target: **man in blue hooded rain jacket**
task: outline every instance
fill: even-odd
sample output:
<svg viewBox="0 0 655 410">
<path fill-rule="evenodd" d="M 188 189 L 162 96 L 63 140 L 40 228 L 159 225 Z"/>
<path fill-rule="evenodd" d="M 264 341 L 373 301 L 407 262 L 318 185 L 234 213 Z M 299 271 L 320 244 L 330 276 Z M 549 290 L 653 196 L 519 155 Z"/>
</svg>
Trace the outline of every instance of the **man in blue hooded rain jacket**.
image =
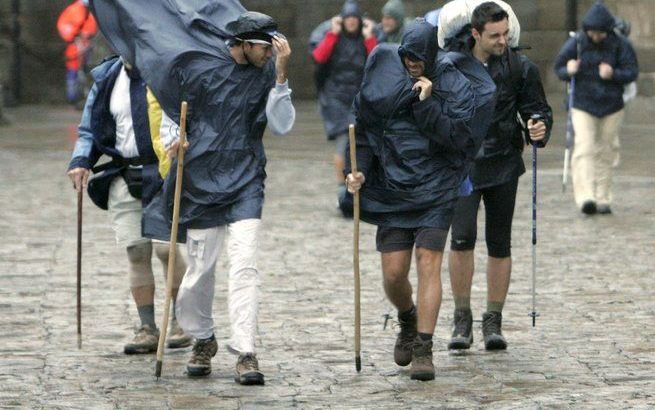
<svg viewBox="0 0 655 410">
<path fill-rule="evenodd" d="M 639 71 L 635 51 L 628 40 L 614 32 L 615 18 L 603 4 L 599 2 L 592 6 L 583 19 L 582 24 L 582 32 L 575 38 L 570 38 L 563 46 L 555 62 L 555 72 L 562 81 L 569 81 L 575 76 L 575 89 L 573 98 L 572 119 L 575 136 L 575 143 L 571 160 L 571 168 L 574 197 L 577 206 L 584 214 L 610 214 L 612 198 L 612 171 L 615 154 L 613 147 L 624 115 L 624 105 L 623 94 L 625 85 L 636 80 Z"/>
<path fill-rule="evenodd" d="M 377 225 L 376 248 L 381 253 L 384 288 L 387 296 L 397 309 L 401 328 L 394 349 L 394 361 L 404 367 L 411 363 L 410 378 L 420 380 L 433 380 L 435 373 L 432 358 L 432 340 L 441 301 L 441 285 L 440 274 L 444 247 L 453 214 L 475 145 L 470 125 L 475 109 L 475 96 L 469 81 L 445 55 L 439 55 L 435 28 L 423 19 L 418 19 L 407 27 L 400 47 L 388 44 L 377 46 L 367 62 L 362 88 L 354 103 L 357 132 L 357 159 L 360 173 L 347 175 L 348 189 L 350 193 L 360 190 L 362 220 Z M 412 299 L 412 290 L 408 277 L 414 245 L 419 281 L 416 306 Z"/>
</svg>

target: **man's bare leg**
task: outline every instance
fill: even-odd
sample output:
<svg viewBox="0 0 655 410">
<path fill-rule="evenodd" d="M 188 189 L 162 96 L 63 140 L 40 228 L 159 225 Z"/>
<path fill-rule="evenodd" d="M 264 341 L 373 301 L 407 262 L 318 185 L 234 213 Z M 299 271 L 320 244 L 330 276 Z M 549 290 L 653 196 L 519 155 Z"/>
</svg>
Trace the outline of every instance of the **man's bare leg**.
<svg viewBox="0 0 655 410">
<path fill-rule="evenodd" d="M 442 297 L 441 270 L 443 252 L 418 247 L 416 251 L 416 256 L 418 276 L 417 309 L 418 316 L 417 335 L 413 346 L 412 363 L 410 374 L 412 379 L 425 381 L 434 379 L 435 374 L 432 351 L 433 344 L 432 339 L 438 316 Z"/>
<path fill-rule="evenodd" d="M 394 348 L 394 362 L 400 366 L 406 366 L 411 363 L 414 340 L 416 336 L 416 310 L 412 298 L 412 286 L 408 279 L 411 263 L 412 249 L 399 251 L 389 252 L 385 252 L 381 253 L 383 276 L 383 281 L 385 292 L 389 300 L 398 309 L 398 321 L 400 325 L 400 331 L 397 336 Z"/>
</svg>

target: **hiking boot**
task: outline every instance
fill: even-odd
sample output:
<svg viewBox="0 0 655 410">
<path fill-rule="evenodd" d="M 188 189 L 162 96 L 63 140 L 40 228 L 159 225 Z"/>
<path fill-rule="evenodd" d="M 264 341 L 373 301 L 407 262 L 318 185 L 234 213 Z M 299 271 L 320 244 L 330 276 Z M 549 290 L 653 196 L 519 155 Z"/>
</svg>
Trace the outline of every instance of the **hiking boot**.
<svg viewBox="0 0 655 410">
<path fill-rule="evenodd" d="M 593 201 L 585 201 L 583 204 L 581 209 L 582 213 L 589 215 L 594 215 L 597 211 L 597 207 L 595 202 Z"/>
<path fill-rule="evenodd" d="M 193 347 L 192 355 L 187 364 L 187 374 L 191 377 L 197 377 L 209 375 L 211 372 L 211 360 L 217 352 L 218 346 L 215 338 L 213 337 L 209 339 L 197 339 Z"/>
<path fill-rule="evenodd" d="M 412 360 L 412 353 L 414 341 L 417 336 L 417 319 L 416 312 L 414 309 L 414 314 L 406 321 L 404 321 L 399 318 L 398 319 L 400 326 L 400 332 L 398 333 L 394 348 L 394 360 L 397 365 L 402 366 L 406 366 L 410 364 Z"/>
<path fill-rule="evenodd" d="M 239 355 L 236 366 L 235 381 L 242 385 L 264 385 L 264 375 L 259 371 L 258 362 L 255 354 L 249 353 Z"/>
<path fill-rule="evenodd" d="M 597 208 L 597 213 L 600 214 L 607 215 L 612 214 L 612 211 L 609 205 L 598 205 Z"/>
<path fill-rule="evenodd" d="M 176 319 L 173 319 L 166 339 L 167 341 L 167 347 L 172 349 L 188 347 L 192 344 L 193 340 L 191 336 L 186 334 L 179 325 Z"/>
<path fill-rule="evenodd" d="M 410 378 L 414 380 L 427 381 L 435 379 L 435 371 L 433 363 L 432 347 L 433 345 L 433 341 L 423 341 L 417 336 L 414 341 L 410 372 Z"/>
<path fill-rule="evenodd" d="M 483 315 L 483 320 L 482 327 L 485 346 L 485 350 L 503 350 L 507 348 L 507 343 L 501 332 L 502 318 L 502 314 L 499 312 L 485 312 Z"/>
<path fill-rule="evenodd" d="M 146 324 L 141 326 L 137 331 L 133 340 L 124 346 L 124 354 L 144 354 L 156 352 L 158 346 L 159 336 L 159 330 Z"/>
<path fill-rule="evenodd" d="M 448 345 L 448 349 L 460 350 L 463 349 L 469 349 L 473 342 L 472 327 L 473 320 L 472 317 L 472 313 L 470 309 L 456 309 L 454 313 L 454 318 L 453 323 L 454 327 L 450 343 Z"/>
</svg>

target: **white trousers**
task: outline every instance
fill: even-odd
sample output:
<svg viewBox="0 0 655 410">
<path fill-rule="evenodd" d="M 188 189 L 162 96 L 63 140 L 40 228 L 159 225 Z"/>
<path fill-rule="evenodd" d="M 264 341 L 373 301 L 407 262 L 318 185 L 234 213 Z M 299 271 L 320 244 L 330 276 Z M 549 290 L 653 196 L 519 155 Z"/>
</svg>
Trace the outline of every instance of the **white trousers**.
<svg viewBox="0 0 655 410">
<path fill-rule="evenodd" d="M 618 157 L 618 133 L 624 113 L 622 110 L 604 117 L 599 118 L 578 109 L 572 109 L 572 119 L 575 135 L 575 143 L 572 156 L 571 168 L 575 202 L 579 206 L 588 201 L 593 201 L 601 205 L 609 205 L 612 201 L 612 169 Z"/>
<path fill-rule="evenodd" d="M 177 298 L 176 313 L 179 324 L 187 333 L 197 338 L 210 338 L 214 331 L 214 324 L 212 310 L 215 285 L 215 267 L 227 235 L 227 252 L 230 264 L 228 286 L 228 305 L 231 328 L 231 337 L 228 348 L 241 353 L 254 353 L 260 290 L 260 277 L 257 269 L 258 235 L 261 219 L 246 219 L 224 226 L 205 229 L 188 229 L 187 237 L 188 268 L 179 289 Z"/>
</svg>

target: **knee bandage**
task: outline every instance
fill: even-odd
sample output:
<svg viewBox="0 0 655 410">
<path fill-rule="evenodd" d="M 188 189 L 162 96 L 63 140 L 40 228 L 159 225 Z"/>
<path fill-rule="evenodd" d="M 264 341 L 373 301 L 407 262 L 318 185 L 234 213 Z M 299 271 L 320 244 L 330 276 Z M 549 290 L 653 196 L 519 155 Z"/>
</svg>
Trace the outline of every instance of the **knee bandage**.
<svg viewBox="0 0 655 410">
<path fill-rule="evenodd" d="M 132 246 L 126 248 L 128 257 L 129 267 L 129 275 L 130 287 L 134 288 L 154 285 L 154 277 L 152 271 L 151 259 L 152 255 L 152 244 L 148 242 Z"/>
</svg>

